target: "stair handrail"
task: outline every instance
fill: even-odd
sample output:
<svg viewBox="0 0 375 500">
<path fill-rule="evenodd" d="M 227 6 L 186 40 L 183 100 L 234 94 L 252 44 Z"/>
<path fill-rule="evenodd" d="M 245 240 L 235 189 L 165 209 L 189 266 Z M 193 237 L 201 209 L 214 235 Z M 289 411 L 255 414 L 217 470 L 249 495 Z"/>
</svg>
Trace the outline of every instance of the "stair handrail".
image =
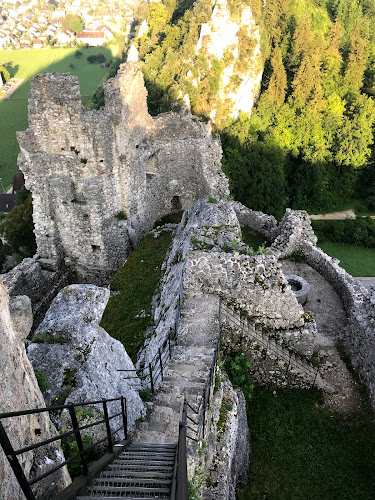
<svg viewBox="0 0 375 500">
<path fill-rule="evenodd" d="M 123 380 L 140 379 L 143 384 L 147 380 L 153 394 L 154 393 L 156 384 L 159 379 L 164 380 L 164 371 L 166 364 L 172 357 L 172 343 L 177 341 L 180 318 L 183 289 L 183 282 L 184 276 L 182 272 L 180 281 L 179 292 L 176 311 L 175 328 L 169 334 L 150 362 L 144 367 L 137 369 L 119 369 L 116 371 L 130 373 L 131 375 L 127 376 Z"/>
<path fill-rule="evenodd" d="M 266 340 L 263 334 L 257 336 L 253 334 L 248 327 L 246 330 L 248 336 L 264 347 L 265 349 L 273 352 L 287 363 L 287 368 L 288 370 L 291 363 L 297 365 L 298 369 L 313 379 L 312 386 L 314 386 L 320 371 L 319 366 L 315 367 L 302 359 L 298 357 L 298 353 L 294 352 L 287 348 L 284 348 L 273 341 L 276 347 L 273 347 L 270 342 L 270 339 Z M 226 318 L 236 326 L 244 330 L 244 326 L 238 318 L 237 318 L 232 310 L 225 306 Z M 282 351 L 287 350 L 289 355 L 287 355 Z M 262 337 L 261 341 L 259 337 Z"/>
<path fill-rule="evenodd" d="M 27 500 L 37 500 L 31 487 L 36 483 L 49 476 L 74 460 L 79 458 L 83 476 L 88 474 L 88 466 L 86 458 L 87 452 L 98 445 L 107 440 L 108 442 L 108 451 L 113 453 L 113 443 L 112 436 L 117 434 L 120 430 L 124 429 L 124 439 L 128 440 L 128 426 L 126 398 L 122 396 L 117 398 L 105 399 L 93 401 L 88 401 L 80 403 L 70 403 L 62 405 L 56 405 L 48 407 L 12 412 L 0 413 L 0 444 L 18 482 Z M 40 414 L 44 412 L 59 411 L 68 409 L 71 422 L 72 430 L 66 431 L 51 438 L 17 449 L 14 448 L 2 423 L 3 419 L 13 418 L 20 416 Z M 75 454 L 42 474 L 31 479 L 27 479 L 22 467 L 17 457 L 22 454 L 72 436 L 76 441 L 79 452 Z M 91 405 L 99 405 L 100 403 L 103 407 L 104 419 L 85 425 L 79 425 L 76 413 L 76 408 Z M 86 447 L 83 446 L 81 431 L 93 427 L 104 423 L 106 427 L 106 436 Z M 121 411 L 113 415 L 109 416 L 108 407 L 108 403 L 119 402 L 121 406 Z M 111 430 L 109 422 L 113 419 L 120 416 L 122 417 L 122 423 L 120 427 L 115 430 Z"/>
</svg>

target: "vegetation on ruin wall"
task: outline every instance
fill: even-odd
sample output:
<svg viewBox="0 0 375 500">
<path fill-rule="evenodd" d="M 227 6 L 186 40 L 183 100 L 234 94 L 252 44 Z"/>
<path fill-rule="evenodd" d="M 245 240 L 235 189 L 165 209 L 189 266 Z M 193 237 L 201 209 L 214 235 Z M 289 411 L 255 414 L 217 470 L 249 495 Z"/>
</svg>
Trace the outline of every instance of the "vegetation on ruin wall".
<svg viewBox="0 0 375 500">
<path fill-rule="evenodd" d="M 224 169 L 230 179 L 232 193 L 235 198 L 252 208 L 262 210 L 279 216 L 287 206 L 315 211 L 327 211 L 339 208 L 353 196 L 366 198 L 372 211 L 375 188 L 375 179 L 372 150 L 375 109 L 372 97 L 375 91 L 375 2 L 371 0 L 332 0 L 325 2 L 310 0 L 303 2 L 299 0 L 271 1 L 250 0 L 250 4 L 260 26 L 265 67 L 260 98 L 251 118 L 244 116 L 237 120 L 220 125 L 224 149 Z M 200 25 L 210 17 L 211 2 L 207 0 L 193 4 L 171 0 L 161 3 L 151 3 L 146 15 L 150 31 L 138 41 L 153 113 L 167 111 L 180 94 L 188 93 L 194 113 L 208 118 L 217 90 L 217 77 L 229 61 L 212 61 L 203 54 L 195 54 Z M 246 3 L 232 0 L 229 3 L 234 15 Z M 190 68 L 200 84 L 195 88 L 186 76 Z M 251 50 L 239 56 L 240 62 L 248 61 Z M 229 116 L 228 110 L 222 108 L 222 116 Z"/>
<path fill-rule="evenodd" d="M 0 61 L 9 71 L 11 78 L 25 78 L 24 82 L 8 100 L 0 99 L 0 192 L 3 186 L 5 190 L 11 186 L 13 174 L 17 171 L 17 157 L 19 149 L 16 137 L 16 131 L 27 129 L 27 102 L 30 89 L 30 79 L 35 75 L 42 72 L 68 72 L 79 77 L 83 102 L 86 106 L 90 102 L 97 87 L 107 78 L 110 68 L 100 68 L 100 65 L 88 63 L 86 58 L 90 55 L 103 53 L 108 61 L 114 60 L 117 54 L 117 46 L 108 48 L 101 47 L 82 49 L 84 57 L 80 58 L 74 57 L 75 48 L 58 48 L 4 51 L 0 51 Z"/>
<path fill-rule="evenodd" d="M 101 325 L 111 336 L 122 342 L 131 359 L 135 363 L 137 358 L 137 354 L 144 342 L 144 331 L 154 323 L 151 314 L 151 304 L 152 298 L 157 289 L 162 274 L 161 267 L 172 239 L 171 233 L 165 231 L 156 240 L 151 233 L 143 238 L 134 251 L 129 257 L 122 269 L 117 273 L 110 286 L 111 290 L 119 293 L 110 298 L 102 318 Z"/>
</svg>

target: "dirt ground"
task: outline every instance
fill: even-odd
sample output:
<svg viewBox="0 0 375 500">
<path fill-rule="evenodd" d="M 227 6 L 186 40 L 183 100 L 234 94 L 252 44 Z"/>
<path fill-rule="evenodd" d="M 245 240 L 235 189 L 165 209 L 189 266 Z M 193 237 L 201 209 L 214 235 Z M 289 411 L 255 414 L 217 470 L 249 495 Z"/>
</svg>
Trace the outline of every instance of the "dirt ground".
<svg viewBox="0 0 375 500">
<path fill-rule="evenodd" d="M 345 413 L 355 409 L 359 402 L 358 385 L 342 360 L 336 346 L 340 340 L 342 333 L 347 326 L 347 317 L 339 296 L 327 281 L 317 272 L 305 263 L 298 263 L 286 260 L 282 262 L 282 269 L 285 275 L 295 274 L 305 279 L 310 284 L 310 291 L 304 309 L 312 313 L 317 325 L 317 336 L 315 349 L 319 351 L 326 359 L 321 368 L 321 376 L 333 389 L 325 394 L 325 400 L 328 407 L 334 411 L 339 411 Z"/>
<path fill-rule="evenodd" d="M 15 82 L 13 86 L 6 92 L 6 94 L 0 97 L 0 100 L 3 99 L 5 100 L 10 98 L 12 95 L 22 83 L 24 80 L 24 78 L 20 78 L 16 79 L 17 78 L 11 78 L 13 79 L 11 80 Z M 1 92 L 1 88 L 0 90 Z"/>
<path fill-rule="evenodd" d="M 310 219 L 315 220 L 340 220 L 350 218 L 354 219 L 357 217 L 356 216 L 355 212 L 351 209 L 348 210 L 339 212 L 335 212 L 323 214 L 317 214 L 309 215 Z"/>
</svg>

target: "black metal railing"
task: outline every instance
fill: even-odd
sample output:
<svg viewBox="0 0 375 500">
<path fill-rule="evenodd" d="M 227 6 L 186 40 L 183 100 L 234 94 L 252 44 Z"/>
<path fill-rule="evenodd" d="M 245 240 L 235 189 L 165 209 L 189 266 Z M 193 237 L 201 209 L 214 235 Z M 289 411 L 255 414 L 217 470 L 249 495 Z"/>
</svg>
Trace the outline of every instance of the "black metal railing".
<svg viewBox="0 0 375 500">
<path fill-rule="evenodd" d="M 79 458 L 82 474 L 87 475 L 88 473 L 87 453 L 92 449 L 96 447 L 103 442 L 108 441 L 108 451 L 113 453 L 113 438 L 119 431 L 123 430 L 125 439 L 128 439 L 127 411 L 126 398 L 122 397 L 118 398 L 105 399 L 74 404 L 72 403 L 38 409 L 4 413 L 0 413 L 0 444 L 6 456 L 20 486 L 27 500 L 36 500 L 31 487 L 38 482 Z M 2 422 L 5 419 L 28 415 L 34 415 L 46 412 L 52 412 L 64 410 L 68 410 L 71 422 L 71 429 L 53 437 L 18 449 L 14 449 Z M 63 440 L 67 438 L 74 438 L 77 444 L 78 452 L 64 461 L 53 467 L 44 473 L 31 479 L 27 479 L 18 458 L 19 455 L 32 451 L 57 441 Z M 76 407 L 102 405 L 102 409 L 104 418 L 98 421 L 84 425 L 79 424 L 76 412 Z M 84 448 L 81 432 L 82 431 L 105 423 L 106 436 L 92 444 Z M 109 415 L 108 403 L 114 404 L 116 402 L 120 403 L 120 411 L 110 416 Z M 121 417 L 122 425 L 115 430 L 111 430 L 110 421 L 117 417 Z"/>
<path fill-rule="evenodd" d="M 315 385 L 319 372 L 319 366 L 315 367 L 310 363 L 308 361 L 298 357 L 297 353 L 293 352 L 286 347 L 284 347 L 271 340 L 269 336 L 262 333 L 255 334 L 250 328 L 246 328 L 246 337 L 257 343 L 260 347 L 261 346 L 266 354 L 270 353 L 274 355 L 285 363 L 285 373 L 289 372 L 291 367 L 296 367 L 301 372 L 309 378 L 311 382 L 311 386 Z M 230 326 L 234 326 L 239 329 L 244 333 L 245 329 L 245 325 L 232 310 L 225 306 L 223 309 L 226 321 Z M 263 371 L 264 377 L 266 375 Z"/>
<path fill-rule="evenodd" d="M 116 371 L 124 372 L 128 375 L 123 379 L 127 380 L 136 379 L 140 380 L 143 387 L 145 386 L 150 388 L 153 394 L 158 383 L 158 382 L 163 381 L 166 367 L 172 356 L 172 348 L 176 345 L 177 341 L 183 290 L 183 274 L 180 281 L 179 293 L 176 311 L 175 326 L 174 330 L 167 337 L 151 361 L 145 367 L 138 369 L 119 369 Z"/>
</svg>

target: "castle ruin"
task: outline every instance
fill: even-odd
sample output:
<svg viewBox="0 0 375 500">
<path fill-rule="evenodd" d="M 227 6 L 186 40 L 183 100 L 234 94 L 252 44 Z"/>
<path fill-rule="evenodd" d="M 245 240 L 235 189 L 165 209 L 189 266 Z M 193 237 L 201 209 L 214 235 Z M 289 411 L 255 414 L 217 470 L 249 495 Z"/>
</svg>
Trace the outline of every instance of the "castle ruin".
<svg viewBox="0 0 375 500">
<path fill-rule="evenodd" d="M 122 265 L 143 234 L 150 230 L 157 220 L 168 213 L 185 209 L 198 199 L 208 195 L 221 197 L 229 194 L 228 183 L 220 168 L 221 152 L 220 142 L 210 136 L 203 124 L 189 114 L 165 113 L 154 118 L 148 113 L 143 75 L 137 63 L 131 62 L 121 65 L 116 77 L 104 84 L 105 106 L 99 110 L 86 109 L 82 104 L 78 78 L 69 74 L 40 74 L 32 79 L 29 101 L 29 129 L 17 134 L 21 150 L 18 160 L 20 168 L 25 176 L 26 187 L 32 192 L 33 200 L 35 232 L 39 259 L 50 269 L 60 269 L 65 266 L 76 273 L 79 280 L 100 284 L 108 281 L 109 276 Z"/>
</svg>

